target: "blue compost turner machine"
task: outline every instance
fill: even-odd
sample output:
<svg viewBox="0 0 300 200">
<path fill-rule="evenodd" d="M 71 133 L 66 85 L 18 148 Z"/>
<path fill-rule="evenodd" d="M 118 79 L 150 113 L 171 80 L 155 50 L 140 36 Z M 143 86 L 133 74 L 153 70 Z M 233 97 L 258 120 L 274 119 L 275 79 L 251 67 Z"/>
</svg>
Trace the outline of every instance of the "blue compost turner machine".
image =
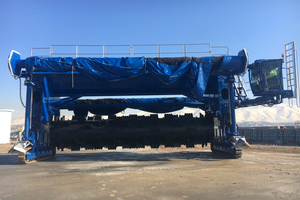
<svg viewBox="0 0 300 200">
<path fill-rule="evenodd" d="M 212 152 L 221 152 L 238 159 L 242 154 L 240 146 L 247 142 L 244 137 L 239 136 L 236 123 L 235 108 L 266 104 L 271 105 L 281 103 L 283 98 L 296 98 L 296 83 L 288 84 L 288 89 L 284 89 L 282 67 L 283 59 L 267 60 L 258 60 L 249 66 L 247 53 L 244 48 L 236 55 L 229 55 L 198 57 L 187 57 L 185 51 L 183 57 L 134 57 L 132 53 L 130 57 L 106 57 L 103 52 L 103 57 L 79 57 L 77 53 L 75 57 L 53 57 L 52 53 L 47 57 L 32 56 L 22 60 L 18 52 L 12 50 L 8 60 L 9 69 L 13 77 L 24 79 L 24 84 L 27 88 L 25 122 L 25 127 L 23 138 L 12 147 L 19 152 L 18 158 L 20 163 L 26 163 L 54 156 L 57 150 L 68 148 L 72 150 L 89 149 L 101 149 L 105 146 L 109 149 L 114 149 L 118 146 L 125 148 L 141 148 L 147 145 L 157 149 L 161 144 L 167 147 L 178 147 L 182 144 L 192 148 L 196 144 L 206 145 L 210 142 Z M 179 115 L 165 114 L 163 118 L 159 118 L 157 113 L 167 113 L 179 110 L 185 107 L 203 110 L 206 114 L 195 117 L 191 114 Z M 148 116 L 131 115 L 127 116 L 115 116 L 120 112 L 128 108 L 137 109 L 155 114 Z M 250 100 L 240 77 L 249 69 L 249 78 L 254 97 Z M 73 111 L 74 115 L 71 119 L 67 120 L 61 114 L 61 110 Z M 160 95 L 160 97 L 153 98 L 153 95 Z M 296 81 L 296 67 L 294 77 Z"/>
</svg>

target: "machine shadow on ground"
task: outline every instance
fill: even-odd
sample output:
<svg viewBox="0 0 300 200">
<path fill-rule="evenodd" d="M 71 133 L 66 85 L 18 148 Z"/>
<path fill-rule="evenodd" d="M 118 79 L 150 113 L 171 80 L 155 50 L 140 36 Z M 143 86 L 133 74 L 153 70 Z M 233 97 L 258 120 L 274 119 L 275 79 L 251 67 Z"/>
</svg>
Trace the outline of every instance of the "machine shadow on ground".
<svg viewBox="0 0 300 200">
<path fill-rule="evenodd" d="M 90 151 L 72 152 L 70 151 L 58 152 L 55 157 L 50 158 L 45 160 L 39 160 L 36 162 L 65 162 L 98 161 L 138 161 L 142 162 L 147 161 L 170 161 L 173 159 L 191 160 L 208 161 L 213 161 L 227 159 L 231 158 L 224 155 L 217 154 L 210 152 L 195 152 L 186 150 L 177 152 L 134 152 L 134 150 L 129 152 L 111 151 Z M 2 153 L 0 156 L 0 165 L 19 165 L 17 155 L 17 153 L 12 154 L 8 154 Z"/>
</svg>

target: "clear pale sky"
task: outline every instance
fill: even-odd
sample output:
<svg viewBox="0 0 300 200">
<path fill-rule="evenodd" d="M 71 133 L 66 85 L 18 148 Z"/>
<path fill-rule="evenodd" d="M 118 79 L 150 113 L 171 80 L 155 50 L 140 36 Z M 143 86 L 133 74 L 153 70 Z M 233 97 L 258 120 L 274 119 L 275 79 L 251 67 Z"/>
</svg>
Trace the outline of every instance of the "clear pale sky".
<svg viewBox="0 0 300 200">
<path fill-rule="evenodd" d="M 0 0 L 0 105 L 1 109 L 14 109 L 13 120 L 24 118 L 24 110 L 19 99 L 19 82 L 11 76 L 7 66 L 7 59 L 11 49 L 19 52 L 23 59 L 30 56 L 30 48 L 35 47 L 47 47 L 58 44 L 67 45 L 90 45 L 94 44 L 105 45 L 112 44 L 116 45 L 155 44 L 211 43 L 213 45 L 222 45 L 229 46 L 231 55 L 236 55 L 240 49 L 246 48 L 250 58 L 250 63 L 257 59 L 279 58 L 284 51 L 284 45 L 291 41 L 295 41 L 296 47 L 300 47 L 300 0 L 253 0 L 249 1 L 239 0 L 211 0 L 207 1 L 185 0 L 84 0 L 25 0 Z M 25 101 L 25 88 L 22 86 L 23 99 Z"/>
</svg>

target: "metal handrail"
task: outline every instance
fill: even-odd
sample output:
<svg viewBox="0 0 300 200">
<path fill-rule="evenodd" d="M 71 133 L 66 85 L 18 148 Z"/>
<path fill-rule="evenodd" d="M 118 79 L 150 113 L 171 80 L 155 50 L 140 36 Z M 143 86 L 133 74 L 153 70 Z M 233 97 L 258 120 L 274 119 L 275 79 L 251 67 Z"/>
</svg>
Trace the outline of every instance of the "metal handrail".
<svg viewBox="0 0 300 200">
<path fill-rule="evenodd" d="M 41 47 L 37 48 L 31 48 L 30 53 L 31 58 L 32 56 L 36 56 L 35 55 L 33 51 L 33 49 L 49 49 L 49 47 Z M 50 53 L 51 55 L 51 52 Z"/>
<path fill-rule="evenodd" d="M 208 43 L 196 43 L 194 44 L 146 44 L 132 45 L 132 56 L 133 58 L 135 54 L 157 54 L 157 55 L 159 58 L 161 54 L 182 54 L 182 52 L 185 58 L 186 56 L 186 54 L 189 53 L 209 53 L 210 57 L 211 55 L 211 45 Z M 208 51 L 200 52 L 190 52 L 186 51 L 186 47 L 192 45 L 197 46 L 195 45 L 202 46 L 208 46 Z M 135 53 L 134 50 L 135 48 L 133 47 L 148 47 L 150 46 L 157 47 L 157 52 L 155 53 L 143 52 L 139 53 Z M 161 47 L 164 46 L 181 46 L 183 47 L 183 51 L 181 52 L 161 52 Z"/>
<path fill-rule="evenodd" d="M 55 47 L 76 47 L 76 51 L 75 54 L 77 58 L 81 53 L 79 51 L 79 47 L 101 47 L 102 49 L 102 53 L 84 53 L 84 55 L 89 55 L 87 54 L 94 55 L 102 54 L 104 58 L 107 55 L 118 55 L 122 54 L 123 55 L 127 55 L 131 56 L 131 46 L 129 45 L 51 45 L 50 48 Z M 107 53 L 106 51 L 106 47 L 129 47 L 129 53 L 119 52 L 111 53 Z M 66 53 L 63 52 L 59 53 L 55 53 L 55 55 L 72 55 L 75 53 Z M 50 55 L 51 58 L 53 54 L 54 54 L 53 52 L 52 55 Z"/>
<path fill-rule="evenodd" d="M 43 50 L 48 49 L 49 51 L 49 57 L 51 57 L 55 55 L 75 55 L 75 57 L 77 57 L 81 55 L 101 55 L 104 57 L 108 55 L 125 55 L 130 57 L 134 57 L 136 55 L 144 55 L 142 54 L 156 55 L 159 57 L 162 55 L 177 55 L 181 54 L 185 57 L 189 54 L 209 54 L 209 56 L 214 55 L 229 55 L 231 49 L 227 46 L 212 46 L 208 43 L 196 43 L 194 44 L 150 44 L 128 45 L 52 45 L 48 47 L 40 48 L 33 48 L 29 51 L 31 51 L 31 56 L 35 56 L 34 50 Z M 102 51 L 94 52 L 80 52 L 80 47 L 99 47 L 103 50 Z M 109 52 L 107 51 L 107 47 L 128 47 L 129 50 L 125 52 Z M 54 52 L 55 47 L 75 47 L 74 52 Z M 162 51 L 162 47 L 166 47 L 164 46 L 182 46 L 182 51 Z M 138 47 L 149 47 L 151 46 L 156 47 L 156 51 L 146 52 L 139 52 L 135 49 Z M 198 51 L 194 49 L 193 51 L 187 51 L 188 46 L 207 46 L 208 50 L 206 51 Z M 225 54 L 212 54 L 212 48 L 227 48 L 227 53 Z"/>
<path fill-rule="evenodd" d="M 230 55 L 230 50 L 229 46 L 211 46 L 211 48 L 226 48 L 227 50 L 227 54 L 225 55 Z M 219 55 L 224 55 L 222 54 L 216 54 Z"/>
</svg>

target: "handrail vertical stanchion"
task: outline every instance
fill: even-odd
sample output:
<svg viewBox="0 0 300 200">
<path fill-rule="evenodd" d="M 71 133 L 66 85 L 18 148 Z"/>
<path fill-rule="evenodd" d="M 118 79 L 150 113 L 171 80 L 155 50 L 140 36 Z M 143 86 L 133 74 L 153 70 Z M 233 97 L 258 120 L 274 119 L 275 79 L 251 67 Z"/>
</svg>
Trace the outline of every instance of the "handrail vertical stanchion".
<svg viewBox="0 0 300 200">
<path fill-rule="evenodd" d="M 49 50 L 49 54 L 50 52 L 49 57 L 52 57 L 52 49 L 50 44 Z"/>
<path fill-rule="evenodd" d="M 134 45 L 132 45 L 132 57 L 134 57 Z"/>
<path fill-rule="evenodd" d="M 103 59 L 105 56 L 105 45 L 103 45 Z"/>
<path fill-rule="evenodd" d="M 158 49 L 158 57 L 160 57 L 160 45 L 159 44 L 157 45 Z"/>
<path fill-rule="evenodd" d="M 32 49 L 31 48 L 30 53 L 31 58 L 33 54 Z"/>
<path fill-rule="evenodd" d="M 78 49 L 78 45 L 76 45 L 76 58 L 78 58 L 78 52 L 79 54 Z"/>
<path fill-rule="evenodd" d="M 186 46 L 187 45 L 183 44 L 184 48 L 184 57 L 186 57 Z"/>
<path fill-rule="evenodd" d="M 211 44 L 209 44 L 209 53 L 211 57 Z"/>
</svg>

